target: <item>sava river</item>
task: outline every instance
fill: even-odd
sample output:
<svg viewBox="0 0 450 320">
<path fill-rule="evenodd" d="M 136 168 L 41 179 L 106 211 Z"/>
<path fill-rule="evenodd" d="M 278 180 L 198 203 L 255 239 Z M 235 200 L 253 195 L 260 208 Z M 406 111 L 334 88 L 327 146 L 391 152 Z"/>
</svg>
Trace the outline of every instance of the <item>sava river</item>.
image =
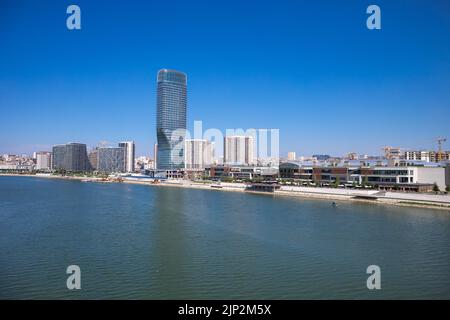
<svg viewBox="0 0 450 320">
<path fill-rule="evenodd" d="M 127 184 L 97 183 L 29 177 L 0 177 L 0 299 L 450 299 L 450 211 L 345 202 L 339 202 L 337 207 L 331 206 L 330 201 L 242 193 Z M 67 290 L 66 267 L 77 264 L 81 270 L 81 290 Z M 378 265 L 381 271 L 381 290 L 367 290 L 368 265 Z"/>
</svg>

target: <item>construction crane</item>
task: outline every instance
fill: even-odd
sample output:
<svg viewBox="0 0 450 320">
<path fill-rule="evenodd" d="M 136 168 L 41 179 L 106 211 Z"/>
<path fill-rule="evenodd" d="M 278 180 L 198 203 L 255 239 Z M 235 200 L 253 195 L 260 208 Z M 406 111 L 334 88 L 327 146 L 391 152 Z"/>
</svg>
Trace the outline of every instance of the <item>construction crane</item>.
<svg viewBox="0 0 450 320">
<path fill-rule="evenodd" d="M 438 143 L 438 158 L 437 156 L 438 162 L 442 161 L 442 143 L 447 141 L 447 139 L 443 137 L 439 137 L 436 139 Z"/>
</svg>

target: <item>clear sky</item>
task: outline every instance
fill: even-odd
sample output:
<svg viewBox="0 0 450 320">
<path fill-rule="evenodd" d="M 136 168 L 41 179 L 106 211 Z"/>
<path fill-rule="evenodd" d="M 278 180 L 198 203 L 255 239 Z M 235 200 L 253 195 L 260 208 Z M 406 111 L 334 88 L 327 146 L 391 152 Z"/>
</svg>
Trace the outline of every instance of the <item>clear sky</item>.
<svg viewBox="0 0 450 320">
<path fill-rule="evenodd" d="M 40 150 L 49 150 L 54 143 L 83 142 L 93 147 L 100 141 L 116 142 L 131 139 L 137 142 L 137 155 L 151 155 L 155 140 L 156 74 L 160 68 L 174 68 L 188 74 L 188 122 L 190 128 L 195 120 L 202 120 L 205 128 L 280 128 L 281 155 L 291 150 L 303 155 L 322 153 L 342 155 L 350 151 L 380 155 L 382 146 L 390 145 L 408 148 L 436 148 L 435 137 L 442 136 L 450 137 L 450 1 L 364 1 L 360 0 L 334 1 L 317 0 L 313 1 L 213 1 L 81 1 L 36 1 L 2 0 L 0 6 L 0 153 L 29 153 Z M 81 30 L 69 31 L 66 27 L 66 7 L 75 3 L 81 7 Z M 366 9 L 372 3 L 381 7 L 382 30 L 366 29 Z"/>
</svg>

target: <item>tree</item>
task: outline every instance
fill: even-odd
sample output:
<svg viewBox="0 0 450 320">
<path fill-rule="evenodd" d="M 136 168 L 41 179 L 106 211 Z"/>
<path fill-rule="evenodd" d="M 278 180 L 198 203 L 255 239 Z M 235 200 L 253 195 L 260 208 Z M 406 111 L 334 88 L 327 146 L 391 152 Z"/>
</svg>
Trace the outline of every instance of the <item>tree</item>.
<svg viewBox="0 0 450 320">
<path fill-rule="evenodd" d="M 439 187 L 435 181 L 433 188 L 434 193 L 435 192 L 439 192 L 440 191 Z"/>
<path fill-rule="evenodd" d="M 335 181 L 334 182 L 334 187 L 337 187 L 335 188 L 339 187 L 340 182 L 340 178 L 341 177 L 337 176 Z"/>
<path fill-rule="evenodd" d="M 446 187 L 446 191 L 449 192 L 450 192 L 450 185 L 447 185 Z"/>
<path fill-rule="evenodd" d="M 225 176 L 220 179 L 224 182 L 234 182 L 234 178 L 230 176 Z"/>
<path fill-rule="evenodd" d="M 368 177 L 369 176 L 365 175 L 362 182 L 362 186 L 365 187 L 368 183 Z"/>
</svg>

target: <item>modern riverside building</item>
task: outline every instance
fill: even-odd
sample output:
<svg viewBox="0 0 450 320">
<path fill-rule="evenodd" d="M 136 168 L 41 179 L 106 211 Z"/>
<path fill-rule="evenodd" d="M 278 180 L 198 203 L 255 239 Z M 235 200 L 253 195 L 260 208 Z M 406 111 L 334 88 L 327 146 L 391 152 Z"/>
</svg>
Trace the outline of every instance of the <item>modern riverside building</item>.
<svg viewBox="0 0 450 320">
<path fill-rule="evenodd" d="M 157 141 L 158 145 L 157 160 L 157 169 L 162 170 L 175 170 L 184 168 L 184 141 L 186 126 L 187 98 L 187 78 L 186 74 L 173 70 L 163 69 L 158 72 L 157 81 Z"/>
<path fill-rule="evenodd" d="M 128 172 L 134 172 L 135 166 L 134 168 L 135 160 L 135 146 L 134 141 L 128 141 L 124 142 L 120 142 L 118 146 L 124 148 L 125 154 L 125 171 Z"/>
<path fill-rule="evenodd" d="M 207 166 L 211 165 L 213 156 L 213 145 L 210 141 L 206 140 L 198 139 L 191 139 L 185 141 L 185 169 L 203 169 Z"/>
<path fill-rule="evenodd" d="M 53 146 L 53 160 L 52 166 L 54 170 L 77 171 L 84 171 L 89 170 L 89 165 L 86 146 L 85 144 L 77 143 L 67 143 L 69 144 L 57 145 Z"/>
<path fill-rule="evenodd" d="M 47 171 L 50 170 L 52 166 L 51 167 L 52 153 L 50 152 L 37 152 L 36 155 L 36 165 L 35 169 L 38 170 L 43 170 Z"/>
<path fill-rule="evenodd" d="M 98 171 L 103 172 L 112 173 L 125 172 L 126 165 L 125 160 L 125 149 L 122 147 L 98 147 Z"/>
<path fill-rule="evenodd" d="M 224 163 L 232 165 L 250 165 L 254 164 L 254 140 L 252 136 L 225 136 L 224 139 Z"/>
<path fill-rule="evenodd" d="M 412 191 L 427 192 L 433 190 L 436 183 L 440 190 L 445 190 L 446 184 L 446 168 L 435 164 L 430 164 L 411 162 L 400 160 L 393 164 L 384 165 L 378 161 L 372 164 L 366 162 L 362 162 L 358 165 L 349 163 L 329 166 L 325 164 L 318 165 L 291 161 L 280 164 L 279 173 L 281 178 L 291 179 L 305 185 L 311 183 L 327 186 L 335 185 L 346 186 L 358 185 L 371 186 L 381 190 L 391 190 Z"/>
<path fill-rule="evenodd" d="M 278 177 L 278 168 L 266 166 L 239 166 L 217 165 L 213 165 L 205 168 L 205 176 L 208 176 L 212 178 L 216 178 L 229 177 L 241 179 L 250 179 L 261 178 L 265 180 L 269 179 L 272 180 Z"/>
</svg>

